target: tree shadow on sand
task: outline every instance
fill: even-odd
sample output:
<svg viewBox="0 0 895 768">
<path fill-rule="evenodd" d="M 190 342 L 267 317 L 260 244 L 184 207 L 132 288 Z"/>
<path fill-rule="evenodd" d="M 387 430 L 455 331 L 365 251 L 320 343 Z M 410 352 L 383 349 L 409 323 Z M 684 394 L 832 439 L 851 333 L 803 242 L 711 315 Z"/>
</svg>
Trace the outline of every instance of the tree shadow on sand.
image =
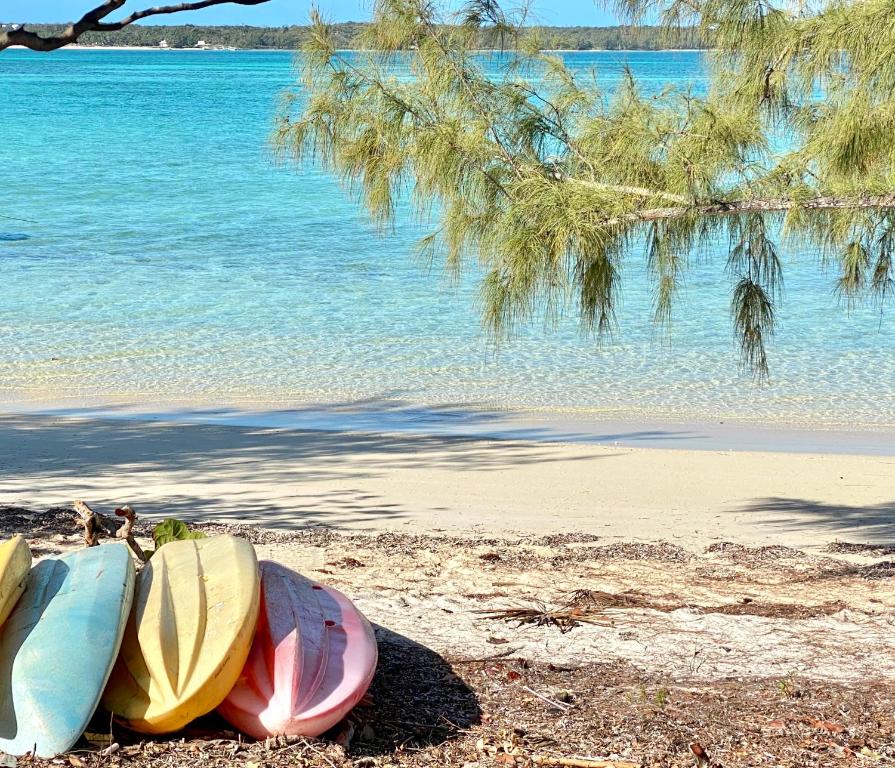
<svg viewBox="0 0 895 768">
<path fill-rule="evenodd" d="M 735 510 L 738 514 L 747 513 L 755 516 L 759 522 L 789 531 L 804 529 L 829 531 L 831 539 L 854 538 L 866 543 L 883 544 L 895 544 L 895 500 L 868 506 L 855 506 L 827 503 L 805 499 L 777 497 L 756 500 Z"/>
<path fill-rule="evenodd" d="M 0 497 L 41 507 L 40 499 L 66 504 L 74 495 L 88 499 L 100 509 L 131 503 L 142 517 L 176 517 L 187 520 L 262 521 L 265 527 L 290 529 L 298 525 L 372 525 L 409 516 L 418 510 L 399 506 L 394 499 L 365 492 L 366 483 L 396 470 L 432 469 L 447 472 L 491 472 L 561 460 L 565 462 L 593 458 L 582 454 L 573 459 L 527 440 L 493 440 L 453 435 L 401 434 L 282 429 L 211 424 L 86 419 L 70 420 L 45 416 L 7 416 L 0 419 L 0 445 L 15 445 L 18 452 L 6 455 L 0 467 Z M 290 495 L 272 499 L 271 488 L 290 489 Z"/>
</svg>

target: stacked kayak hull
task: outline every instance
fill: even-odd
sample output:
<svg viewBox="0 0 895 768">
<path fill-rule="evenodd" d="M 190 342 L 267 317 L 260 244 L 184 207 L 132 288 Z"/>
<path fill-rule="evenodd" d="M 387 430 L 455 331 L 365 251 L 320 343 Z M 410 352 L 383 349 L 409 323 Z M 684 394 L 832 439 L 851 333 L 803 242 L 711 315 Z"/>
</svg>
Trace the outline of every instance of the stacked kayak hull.
<svg viewBox="0 0 895 768">
<path fill-rule="evenodd" d="M 0 627 L 4 624 L 21 596 L 25 590 L 31 565 L 31 554 L 27 543 L 22 536 L 17 535 L 0 545 Z"/>
<path fill-rule="evenodd" d="M 117 655 L 133 597 L 135 574 L 132 560 L 125 543 L 86 549 L 58 558 L 44 560 L 31 569 L 24 592 L 0 631 L 0 751 L 16 756 L 33 751 L 38 757 L 48 758 L 69 750 L 82 734 L 96 708 Z"/>
<path fill-rule="evenodd" d="M 31 565 L 31 555 L 25 540 L 17 536 L 0 544 L 0 753 L 51 758 L 69 750 L 80 737 L 100 702 L 127 728 L 149 734 L 171 733 L 214 709 L 245 734 L 258 738 L 274 735 L 318 736 L 342 720 L 364 695 L 374 676 L 378 655 L 375 637 L 368 621 L 344 595 L 271 561 L 259 564 L 250 542 L 231 536 L 170 542 L 160 549 L 137 575 L 128 546 L 121 543 L 89 548 Z"/>
<path fill-rule="evenodd" d="M 246 664 L 236 685 L 218 709 L 219 713 L 239 730 L 257 738 L 273 735 L 318 736 L 343 719 L 362 697 L 370 685 L 377 664 L 377 647 L 371 625 L 346 597 L 336 590 L 316 583 L 276 563 L 265 561 L 261 565 L 261 608 L 256 636 Z"/>
<path fill-rule="evenodd" d="M 172 542 L 159 549 L 137 578 L 134 603 L 118 659 L 103 698 L 103 705 L 124 725 L 139 732 L 154 734 L 176 731 L 219 705 L 237 680 L 250 650 L 258 614 L 260 585 L 257 560 L 251 543 L 232 536 L 217 536 L 213 538 Z"/>
</svg>

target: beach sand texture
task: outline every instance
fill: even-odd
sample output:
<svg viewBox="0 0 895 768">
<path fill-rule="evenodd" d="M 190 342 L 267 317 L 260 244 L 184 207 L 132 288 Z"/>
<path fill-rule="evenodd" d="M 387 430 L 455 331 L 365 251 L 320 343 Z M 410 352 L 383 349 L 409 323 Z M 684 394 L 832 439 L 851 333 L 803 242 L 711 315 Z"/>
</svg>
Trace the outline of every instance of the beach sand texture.
<svg viewBox="0 0 895 768">
<path fill-rule="evenodd" d="M 575 531 L 595 534 L 610 540 L 647 541 L 668 540 L 693 551 L 724 540 L 753 545 L 778 544 L 805 549 L 820 549 L 835 540 L 895 543 L 895 457 L 642 448 L 403 434 L 377 434 L 25 415 L 0 416 L 0 501 L 41 510 L 82 497 L 101 508 L 130 502 L 142 516 L 249 523 L 286 531 L 315 524 L 353 531 L 462 532 L 489 535 Z"/>
</svg>

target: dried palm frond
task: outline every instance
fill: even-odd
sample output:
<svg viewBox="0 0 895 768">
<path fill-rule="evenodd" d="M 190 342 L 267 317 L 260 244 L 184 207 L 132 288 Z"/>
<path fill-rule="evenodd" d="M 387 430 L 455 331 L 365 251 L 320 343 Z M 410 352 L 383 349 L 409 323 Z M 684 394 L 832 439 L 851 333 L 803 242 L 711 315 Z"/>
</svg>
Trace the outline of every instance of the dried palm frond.
<svg viewBox="0 0 895 768">
<path fill-rule="evenodd" d="M 516 622 L 517 627 L 525 625 L 550 626 L 558 628 L 560 632 L 565 633 L 582 624 L 610 624 L 611 622 L 601 619 L 597 614 L 578 607 L 566 606 L 550 608 L 543 603 L 538 602 L 531 606 L 492 610 L 488 609 L 477 612 L 489 619 L 500 620 L 508 622 Z"/>
</svg>

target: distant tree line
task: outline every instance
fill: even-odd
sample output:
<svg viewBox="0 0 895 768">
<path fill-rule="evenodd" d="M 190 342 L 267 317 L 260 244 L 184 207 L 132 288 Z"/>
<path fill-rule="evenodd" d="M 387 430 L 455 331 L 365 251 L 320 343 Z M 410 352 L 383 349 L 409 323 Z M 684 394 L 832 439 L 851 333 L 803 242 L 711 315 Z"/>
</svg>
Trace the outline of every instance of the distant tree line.
<svg viewBox="0 0 895 768">
<path fill-rule="evenodd" d="M 296 50 L 304 45 L 310 33 L 310 27 L 302 26 L 273 27 L 235 26 L 198 26 L 194 25 L 156 26 L 134 24 L 121 30 L 112 32 L 89 32 L 80 37 L 79 44 L 90 46 L 142 46 L 157 47 L 163 39 L 172 48 L 193 48 L 200 41 L 205 41 L 206 45 L 242 48 Z M 695 49 L 708 47 L 696 29 L 669 30 L 651 26 L 615 26 L 611 27 L 543 27 L 539 29 L 543 48 L 577 50 L 607 50 L 630 49 L 638 50 Z M 350 22 L 334 25 L 333 36 L 339 47 L 347 49 L 359 47 L 357 40 L 366 24 Z M 62 33 L 64 24 L 25 24 L 25 27 L 43 36 Z M 483 35 L 480 48 L 486 49 L 498 47 L 494 39 Z"/>
</svg>

